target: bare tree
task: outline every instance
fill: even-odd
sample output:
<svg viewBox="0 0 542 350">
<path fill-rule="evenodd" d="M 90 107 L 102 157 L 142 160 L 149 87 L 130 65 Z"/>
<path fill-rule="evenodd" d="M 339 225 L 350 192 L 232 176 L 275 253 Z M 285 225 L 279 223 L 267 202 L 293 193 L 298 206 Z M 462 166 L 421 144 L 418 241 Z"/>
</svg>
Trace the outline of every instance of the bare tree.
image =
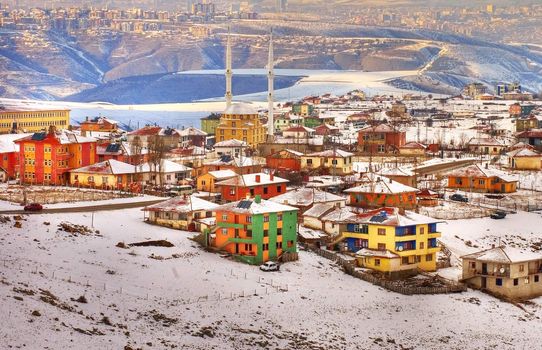
<svg viewBox="0 0 542 350">
<path fill-rule="evenodd" d="M 148 149 L 149 165 L 151 176 L 151 180 L 154 185 L 158 185 L 163 186 L 164 181 L 163 177 L 164 173 L 163 161 L 165 157 L 166 152 L 168 151 L 168 147 L 166 143 L 164 138 L 156 135 L 149 139 L 148 145 Z"/>
</svg>

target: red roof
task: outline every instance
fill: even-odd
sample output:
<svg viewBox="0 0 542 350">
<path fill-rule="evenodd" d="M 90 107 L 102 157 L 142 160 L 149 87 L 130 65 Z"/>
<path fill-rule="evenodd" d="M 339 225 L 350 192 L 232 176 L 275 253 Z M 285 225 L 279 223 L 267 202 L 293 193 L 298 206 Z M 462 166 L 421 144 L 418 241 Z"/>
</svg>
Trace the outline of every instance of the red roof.
<svg viewBox="0 0 542 350">
<path fill-rule="evenodd" d="M 162 129 L 161 127 L 157 126 L 147 126 L 140 129 L 133 131 L 128 134 L 132 135 L 136 135 L 145 136 L 154 135 L 158 135 Z"/>
</svg>

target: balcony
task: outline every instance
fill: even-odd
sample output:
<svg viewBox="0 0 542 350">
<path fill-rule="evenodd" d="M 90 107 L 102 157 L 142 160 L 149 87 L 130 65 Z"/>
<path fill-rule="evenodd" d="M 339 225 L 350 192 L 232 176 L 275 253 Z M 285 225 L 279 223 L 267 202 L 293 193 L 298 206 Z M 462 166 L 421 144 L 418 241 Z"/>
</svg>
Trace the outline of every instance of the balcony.
<svg viewBox="0 0 542 350">
<path fill-rule="evenodd" d="M 465 277 L 467 278 L 475 276 L 490 276 L 497 277 L 510 278 L 510 273 L 509 269 L 505 269 L 502 273 L 500 270 L 495 271 L 484 271 L 480 269 L 469 269 L 467 272 Z"/>
</svg>

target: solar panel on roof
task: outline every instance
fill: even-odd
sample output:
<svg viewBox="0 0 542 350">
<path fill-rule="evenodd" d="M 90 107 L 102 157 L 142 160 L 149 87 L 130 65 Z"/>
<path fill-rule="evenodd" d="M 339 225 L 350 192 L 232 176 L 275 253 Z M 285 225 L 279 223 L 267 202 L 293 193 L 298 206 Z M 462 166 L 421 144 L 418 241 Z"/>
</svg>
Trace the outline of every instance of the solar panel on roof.
<svg viewBox="0 0 542 350">
<path fill-rule="evenodd" d="M 106 148 L 106 152 L 108 152 L 115 153 L 119 151 L 121 146 L 120 144 L 109 144 Z"/>
<path fill-rule="evenodd" d="M 37 141 L 41 141 L 45 139 L 47 135 L 45 132 L 41 132 L 39 133 L 34 133 L 31 138 L 33 140 Z"/>
<path fill-rule="evenodd" d="M 373 222 L 377 222 L 381 223 L 385 221 L 388 218 L 385 216 L 380 215 L 376 215 L 372 217 L 371 217 L 370 221 Z"/>
<path fill-rule="evenodd" d="M 243 209 L 249 209 L 252 203 L 252 201 L 247 200 L 243 200 L 238 203 L 237 207 Z"/>
</svg>

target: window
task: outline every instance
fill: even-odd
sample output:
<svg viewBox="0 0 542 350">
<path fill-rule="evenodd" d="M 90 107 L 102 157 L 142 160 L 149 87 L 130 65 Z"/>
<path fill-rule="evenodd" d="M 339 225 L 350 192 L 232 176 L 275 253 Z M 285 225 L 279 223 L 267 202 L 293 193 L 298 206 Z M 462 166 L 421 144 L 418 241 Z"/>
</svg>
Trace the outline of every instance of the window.
<svg viewBox="0 0 542 350">
<path fill-rule="evenodd" d="M 277 214 L 277 221 L 282 221 L 283 218 L 282 214 Z"/>
<path fill-rule="evenodd" d="M 426 257 L 426 262 L 430 262 L 433 261 L 433 255 L 431 254 L 427 254 Z"/>
<path fill-rule="evenodd" d="M 264 230 L 263 235 L 265 236 L 263 237 L 268 237 L 269 233 L 269 231 L 268 230 Z"/>
<path fill-rule="evenodd" d="M 251 252 L 252 250 L 252 244 L 245 244 L 245 250 Z"/>
<path fill-rule="evenodd" d="M 479 181 L 479 185 L 485 185 L 485 180 L 484 179 L 480 179 Z"/>
<path fill-rule="evenodd" d="M 381 153 L 385 152 L 385 145 L 378 145 L 378 152 Z"/>
<path fill-rule="evenodd" d="M 252 221 L 252 217 L 251 216 L 247 216 L 246 218 L 246 222 L 249 223 L 253 222 Z"/>
<path fill-rule="evenodd" d="M 269 222 L 269 216 L 267 215 L 265 215 L 263 219 L 263 222 Z"/>
<path fill-rule="evenodd" d="M 475 269 L 476 267 L 476 263 L 474 262 L 470 262 L 470 267 L 471 269 Z"/>
<path fill-rule="evenodd" d="M 519 272 L 524 272 L 524 265 L 522 264 L 520 265 L 519 266 Z"/>
<path fill-rule="evenodd" d="M 386 229 L 384 228 L 378 228 L 378 235 L 386 235 Z"/>
<path fill-rule="evenodd" d="M 252 230 L 246 230 L 246 237 L 251 238 L 252 236 Z"/>
<path fill-rule="evenodd" d="M 496 286 L 502 286 L 502 278 L 496 278 Z"/>
<path fill-rule="evenodd" d="M 307 162 L 306 160 L 307 164 L 313 165 L 312 164 L 312 159 L 308 158 L 310 159 L 307 159 Z"/>
<path fill-rule="evenodd" d="M 420 227 L 420 233 L 422 236 L 425 232 L 425 227 Z"/>
<path fill-rule="evenodd" d="M 288 240 L 287 242 L 287 246 L 288 248 L 292 248 L 294 244 L 294 241 L 292 240 Z"/>
<path fill-rule="evenodd" d="M 332 162 L 333 165 L 337 165 L 337 160 L 335 159 L 333 159 Z"/>
<path fill-rule="evenodd" d="M 380 266 L 381 262 L 380 259 L 375 259 L 374 264 L 376 266 Z"/>
<path fill-rule="evenodd" d="M 282 234 L 282 228 L 277 228 L 277 236 L 281 236 Z"/>
<path fill-rule="evenodd" d="M 235 195 L 235 188 L 230 188 L 229 194 L 231 195 Z"/>
<path fill-rule="evenodd" d="M 378 245 L 377 249 L 381 251 L 387 250 L 386 249 L 386 244 L 384 243 L 378 243 Z"/>
<path fill-rule="evenodd" d="M 107 185 L 108 183 L 108 177 L 102 177 L 102 184 Z"/>
<path fill-rule="evenodd" d="M 263 189 L 263 194 L 268 194 L 268 189 L 269 188 L 265 187 Z"/>
<path fill-rule="evenodd" d="M 424 242 L 420 242 L 420 247 L 418 248 L 423 249 L 424 249 Z"/>
<path fill-rule="evenodd" d="M 281 193 L 282 192 L 282 188 L 279 184 L 279 186 L 277 186 L 276 191 L 277 189 L 277 193 Z"/>
<path fill-rule="evenodd" d="M 117 183 L 120 183 L 118 184 L 122 183 L 122 176 L 118 176 L 117 179 Z"/>
<path fill-rule="evenodd" d="M 227 221 L 228 219 L 228 214 L 222 214 L 222 219 L 223 221 Z"/>
<path fill-rule="evenodd" d="M 534 275 L 534 280 L 535 284 L 537 282 L 539 282 L 539 275 Z"/>
<path fill-rule="evenodd" d="M 515 278 L 513 281 L 513 285 L 516 286 L 518 286 L 519 282 L 518 278 Z"/>
<path fill-rule="evenodd" d="M 226 228 L 222 228 L 222 233 L 223 235 L 227 235 L 228 233 L 228 229 Z"/>
<path fill-rule="evenodd" d="M 401 264 L 404 265 L 408 265 L 409 263 L 409 258 L 407 257 L 402 257 L 401 260 Z"/>
<path fill-rule="evenodd" d="M 269 249 L 269 244 L 267 243 L 265 244 L 263 244 L 262 249 L 264 251 L 268 251 Z"/>
</svg>

